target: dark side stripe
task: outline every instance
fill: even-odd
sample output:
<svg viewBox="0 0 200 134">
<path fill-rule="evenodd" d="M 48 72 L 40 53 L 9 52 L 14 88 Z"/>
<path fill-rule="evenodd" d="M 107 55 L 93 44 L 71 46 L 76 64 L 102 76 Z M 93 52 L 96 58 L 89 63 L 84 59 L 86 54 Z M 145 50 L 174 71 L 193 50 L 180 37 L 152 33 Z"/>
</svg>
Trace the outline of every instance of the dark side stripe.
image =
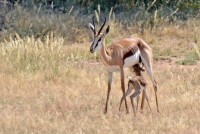
<svg viewBox="0 0 200 134">
<path fill-rule="evenodd" d="M 139 62 L 142 63 L 142 60 L 140 54 L 139 57 Z"/>
<path fill-rule="evenodd" d="M 127 58 L 134 55 L 138 50 L 140 48 L 137 47 L 135 47 L 131 49 L 123 56 L 123 61 Z"/>
</svg>

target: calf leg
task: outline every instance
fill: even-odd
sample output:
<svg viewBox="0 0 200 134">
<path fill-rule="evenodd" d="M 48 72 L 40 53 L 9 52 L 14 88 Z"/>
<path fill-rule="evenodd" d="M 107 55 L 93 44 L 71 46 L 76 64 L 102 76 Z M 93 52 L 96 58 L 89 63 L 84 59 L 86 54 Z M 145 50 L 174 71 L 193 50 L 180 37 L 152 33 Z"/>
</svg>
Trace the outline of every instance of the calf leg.
<svg viewBox="0 0 200 134">
<path fill-rule="evenodd" d="M 141 88 L 137 88 L 139 89 L 135 89 L 135 91 L 130 97 L 133 110 L 135 117 L 136 115 L 136 111 L 134 105 L 134 98 L 138 96 L 141 92 Z"/>
<path fill-rule="evenodd" d="M 142 94 L 142 98 L 140 110 L 141 110 L 141 114 L 143 112 L 144 104 L 145 94 L 143 90 Z"/>
<path fill-rule="evenodd" d="M 137 104 L 136 111 L 138 111 L 139 102 L 140 98 L 139 94 L 137 97 Z"/>
<path fill-rule="evenodd" d="M 126 96 L 127 96 L 131 93 L 132 89 L 130 83 L 128 83 L 128 88 L 125 94 L 124 93 L 120 101 L 119 111 L 120 111 L 122 102 L 125 100 Z"/>
</svg>

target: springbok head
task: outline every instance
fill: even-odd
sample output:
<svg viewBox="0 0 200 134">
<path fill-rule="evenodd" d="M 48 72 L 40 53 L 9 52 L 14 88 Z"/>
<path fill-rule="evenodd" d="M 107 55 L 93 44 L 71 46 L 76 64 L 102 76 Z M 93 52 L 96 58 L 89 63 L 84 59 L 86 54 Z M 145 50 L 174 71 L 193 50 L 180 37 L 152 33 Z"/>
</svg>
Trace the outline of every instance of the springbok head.
<svg viewBox="0 0 200 134">
<path fill-rule="evenodd" d="M 105 37 L 108 32 L 109 32 L 109 27 L 110 29 L 109 24 L 106 29 L 102 34 L 101 32 L 104 27 L 106 23 L 106 17 L 104 21 L 104 22 L 98 32 L 96 30 L 95 19 L 94 21 L 95 17 L 93 17 L 92 19 L 92 23 L 93 24 L 89 23 L 89 27 L 91 31 L 92 31 L 94 36 L 93 35 L 93 39 L 92 44 L 90 48 L 90 52 L 93 53 L 99 50 L 100 50 L 102 41 Z"/>
<path fill-rule="evenodd" d="M 133 66 L 134 72 L 138 72 L 145 71 L 142 67 L 141 68 L 139 64 L 137 64 Z"/>
</svg>

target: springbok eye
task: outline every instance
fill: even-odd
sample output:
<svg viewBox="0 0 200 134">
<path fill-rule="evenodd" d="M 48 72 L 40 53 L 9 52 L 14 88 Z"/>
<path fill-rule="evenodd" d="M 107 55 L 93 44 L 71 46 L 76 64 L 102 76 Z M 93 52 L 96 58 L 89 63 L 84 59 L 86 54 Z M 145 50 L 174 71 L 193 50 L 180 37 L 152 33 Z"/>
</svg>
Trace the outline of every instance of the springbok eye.
<svg viewBox="0 0 200 134">
<path fill-rule="evenodd" d="M 102 41 L 101 40 L 101 38 L 99 38 L 98 42 Z"/>
</svg>

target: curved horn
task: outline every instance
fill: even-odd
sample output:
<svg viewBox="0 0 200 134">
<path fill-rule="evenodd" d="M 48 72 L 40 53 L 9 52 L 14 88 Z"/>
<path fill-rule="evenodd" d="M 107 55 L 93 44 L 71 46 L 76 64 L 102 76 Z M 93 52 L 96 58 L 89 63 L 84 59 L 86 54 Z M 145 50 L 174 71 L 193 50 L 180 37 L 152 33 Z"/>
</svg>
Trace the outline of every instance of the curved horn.
<svg viewBox="0 0 200 134">
<path fill-rule="evenodd" d="M 106 22 L 106 17 L 104 21 L 104 22 L 100 29 L 98 33 L 98 36 L 100 34 Z"/>
<path fill-rule="evenodd" d="M 95 36 L 96 33 L 96 29 L 95 22 L 95 16 L 93 16 L 92 20 L 94 28 L 94 32 L 93 30 Z"/>
</svg>

